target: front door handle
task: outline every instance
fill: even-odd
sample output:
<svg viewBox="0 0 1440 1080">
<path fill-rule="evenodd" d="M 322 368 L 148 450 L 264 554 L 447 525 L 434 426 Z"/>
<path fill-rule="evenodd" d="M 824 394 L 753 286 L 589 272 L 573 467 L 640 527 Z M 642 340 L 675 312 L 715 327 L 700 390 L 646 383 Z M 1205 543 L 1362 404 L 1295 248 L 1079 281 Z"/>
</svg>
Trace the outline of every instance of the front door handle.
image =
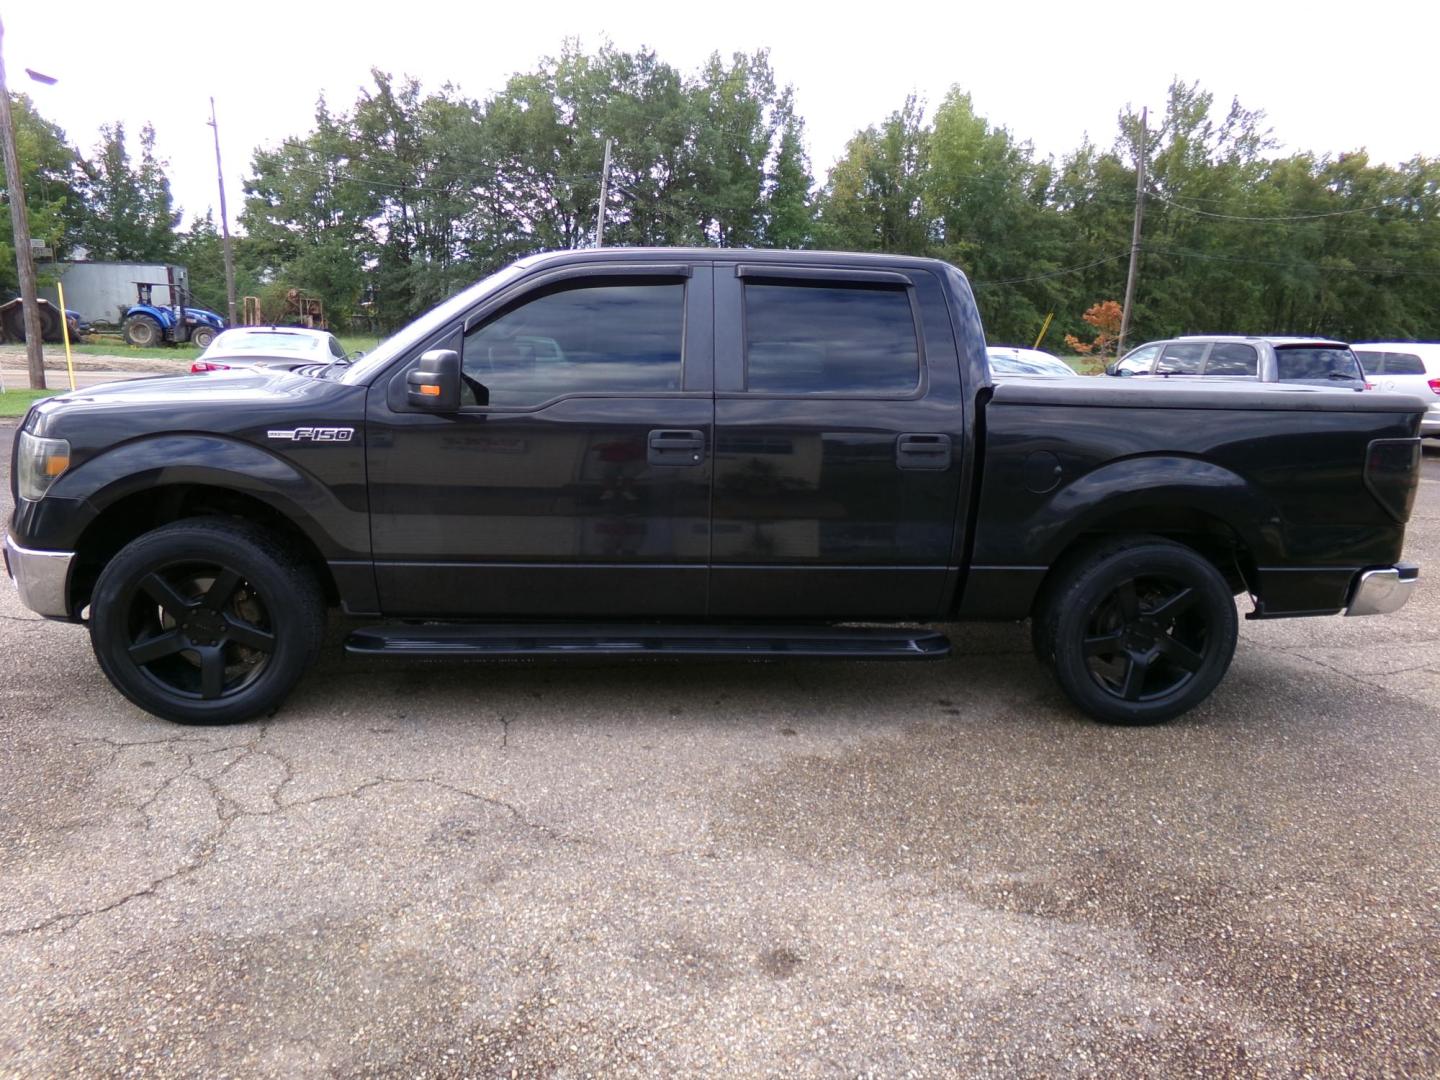
<svg viewBox="0 0 1440 1080">
<path fill-rule="evenodd" d="M 950 436 L 943 434 L 919 433 L 907 433 L 899 436 L 896 445 L 896 463 L 900 469 L 943 471 L 949 468 L 952 460 L 952 445 Z"/>
<path fill-rule="evenodd" d="M 663 429 L 650 431 L 647 440 L 647 460 L 649 464 L 667 466 L 691 466 L 700 464 L 703 459 L 705 443 L 704 433 L 697 430 L 678 430 Z"/>
</svg>

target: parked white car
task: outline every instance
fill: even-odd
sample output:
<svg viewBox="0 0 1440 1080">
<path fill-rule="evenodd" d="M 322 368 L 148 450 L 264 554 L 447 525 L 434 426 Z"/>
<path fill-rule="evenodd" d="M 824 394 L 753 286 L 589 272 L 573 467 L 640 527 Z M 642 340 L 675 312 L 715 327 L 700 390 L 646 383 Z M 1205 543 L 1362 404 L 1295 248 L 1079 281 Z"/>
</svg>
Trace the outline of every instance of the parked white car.
<svg viewBox="0 0 1440 1080">
<path fill-rule="evenodd" d="M 1367 379 L 1378 391 L 1409 393 L 1428 399 L 1430 406 L 1422 419 L 1421 432 L 1423 437 L 1440 438 L 1440 343 L 1406 342 L 1353 343 L 1352 348 L 1364 369 Z"/>
<path fill-rule="evenodd" d="M 205 373 L 255 365 L 295 367 L 346 359 L 344 348 L 335 336 L 327 331 L 296 327 L 270 326 L 245 326 L 222 331 L 191 366 L 191 373 Z"/>
</svg>

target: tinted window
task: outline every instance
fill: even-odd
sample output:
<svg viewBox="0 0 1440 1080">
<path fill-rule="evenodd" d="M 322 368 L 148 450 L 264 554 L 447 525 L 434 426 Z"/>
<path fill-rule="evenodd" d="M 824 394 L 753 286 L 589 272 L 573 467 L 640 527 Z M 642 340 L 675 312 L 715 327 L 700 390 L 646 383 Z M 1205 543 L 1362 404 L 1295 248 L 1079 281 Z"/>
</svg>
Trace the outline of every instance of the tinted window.
<svg viewBox="0 0 1440 1080">
<path fill-rule="evenodd" d="M 757 284 L 745 285 L 746 385 L 750 391 L 782 393 L 833 392 L 859 394 L 902 394 L 914 391 L 919 382 L 919 352 L 909 294 L 903 289 Z"/>
<path fill-rule="evenodd" d="M 1216 343 L 1212 349 L 1205 367 L 1205 375 L 1256 376 L 1258 372 L 1258 354 L 1252 346 L 1235 343 Z"/>
<path fill-rule="evenodd" d="M 1383 364 L 1385 354 L 1380 352 L 1364 351 L 1356 351 L 1354 355 L 1360 363 L 1364 372 L 1368 375 L 1379 375 Z"/>
<path fill-rule="evenodd" d="M 1156 368 L 1156 374 L 1198 374 L 1201 369 L 1201 364 L 1208 346 L 1204 343 L 1186 343 L 1172 342 L 1165 347 Z"/>
<path fill-rule="evenodd" d="M 1385 354 L 1383 373 L 1387 375 L 1423 375 L 1427 373 L 1421 358 L 1416 354 L 1391 352 Z"/>
<path fill-rule="evenodd" d="M 1277 348 L 1277 376 L 1280 381 L 1300 381 L 1307 380 L 1360 381 L 1363 377 L 1358 363 L 1353 353 L 1347 348 L 1312 346 Z"/>
<path fill-rule="evenodd" d="M 684 287 L 681 283 L 628 283 L 563 288 L 526 301 L 465 334 L 463 361 L 465 375 L 488 390 L 488 404 L 496 406 L 533 406 L 563 394 L 592 393 L 641 393 L 680 390 Z M 466 403 L 475 403 L 475 387 L 466 385 Z"/>
</svg>

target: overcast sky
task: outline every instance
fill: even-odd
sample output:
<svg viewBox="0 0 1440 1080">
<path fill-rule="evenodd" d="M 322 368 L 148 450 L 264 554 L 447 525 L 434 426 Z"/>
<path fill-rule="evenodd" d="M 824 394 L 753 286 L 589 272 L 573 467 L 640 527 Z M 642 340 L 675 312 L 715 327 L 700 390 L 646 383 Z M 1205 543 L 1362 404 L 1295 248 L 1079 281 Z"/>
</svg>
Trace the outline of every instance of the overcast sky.
<svg viewBox="0 0 1440 1080">
<path fill-rule="evenodd" d="M 1107 147 L 1115 136 L 1117 112 L 1128 103 L 1160 109 L 1171 78 L 1199 79 L 1222 108 L 1237 94 L 1245 107 L 1263 109 L 1285 148 L 1337 153 L 1363 148 L 1385 162 L 1440 155 L 1440 2 L 1354 3 L 1203 0 L 1193 3 L 874 3 L 583 3 L 446 4 L 423 1 L 169 6 L 179 17 L 166 20 L 167 5 L 71 0 L 65 4 L 6 5 L 4 51 L 10 86 L 31 93 L 42 114 L 64 126 L 71 143 L 89 151 L 101 122 L 120 119 L 133 131 L 151 120 L 185 218 L 217 202 L 207 97 L 216 97 L 232 221 L 242 202 L 241 185 L 253 148 L 308 131 L 320 92 L 337 108 L 349 108 L 372 66 L 415 76 L 431 87 L 451 80 L 470 96 L 482 97 L 574 35 L 589 49 L 608 39 L 624 50 L 646 45 L 688 73 L 710 53 L 768 47 L 779 82 L 794 84 L 816 176 L 821 179 L 855 129 L 880 120 L 914 91 L 934 105 L 953 84 L 971 92 L 979 113 L 1058 158 L 1087 135 Z M 55 87 L 33 84 L 23 73 L 27 66 L 61 79 Z M 138 11 L 146 32 L 134 31 Z"/>
</svg>

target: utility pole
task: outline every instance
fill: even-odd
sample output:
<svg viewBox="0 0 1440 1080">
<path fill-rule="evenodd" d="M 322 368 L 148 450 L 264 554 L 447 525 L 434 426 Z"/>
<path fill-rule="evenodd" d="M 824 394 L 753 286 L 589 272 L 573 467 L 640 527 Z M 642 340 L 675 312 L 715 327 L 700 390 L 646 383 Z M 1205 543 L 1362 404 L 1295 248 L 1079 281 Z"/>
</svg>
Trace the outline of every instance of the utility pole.
<svg viewBox="0 0 1440 1080">
<path fill-rule="evenodd" d="M 1142 107 L 1137 174 L 1136 196 L 1132 240 L 1122 318 L 1117 344 L 1116 359 L 1123 355 L 1130 322 L 1138 272 L 1138 261 L 1140 252 L 1145 194 L 1147 152 L 1146 148 L 1148 107 Z"/>
<path fill-rule="evenodd" d="M 0 22 L 0 136 L 3 140 L 3 154 L 23 308 L 29 380 L 32 389 L 46 389 L 44 359 L 36 280 L 21 169 L 18 157 L 14 121 L 3 62 L 3 22 Z"/>
<path fill-rule="evenodd" d="M 596 248 L 604 247 L 604 231 L 608 193 L 608 176 L 610 168 L 612 144 L 612 140 L 607 138 L 605 147 L 600 188 L 596 235 Z"/>
<path fill-rule="evenodd" d="M 216 116 L 214 99 L 212 95 L 210 99 L 212 117 L 208 124 L 213 128 L 223 241 L 223 251 L 227 290 L 228 322 L 233 327 L 236 323 L 236 294 L 232 242 L 228 225 L 228 216 Z"/>
</svg>

